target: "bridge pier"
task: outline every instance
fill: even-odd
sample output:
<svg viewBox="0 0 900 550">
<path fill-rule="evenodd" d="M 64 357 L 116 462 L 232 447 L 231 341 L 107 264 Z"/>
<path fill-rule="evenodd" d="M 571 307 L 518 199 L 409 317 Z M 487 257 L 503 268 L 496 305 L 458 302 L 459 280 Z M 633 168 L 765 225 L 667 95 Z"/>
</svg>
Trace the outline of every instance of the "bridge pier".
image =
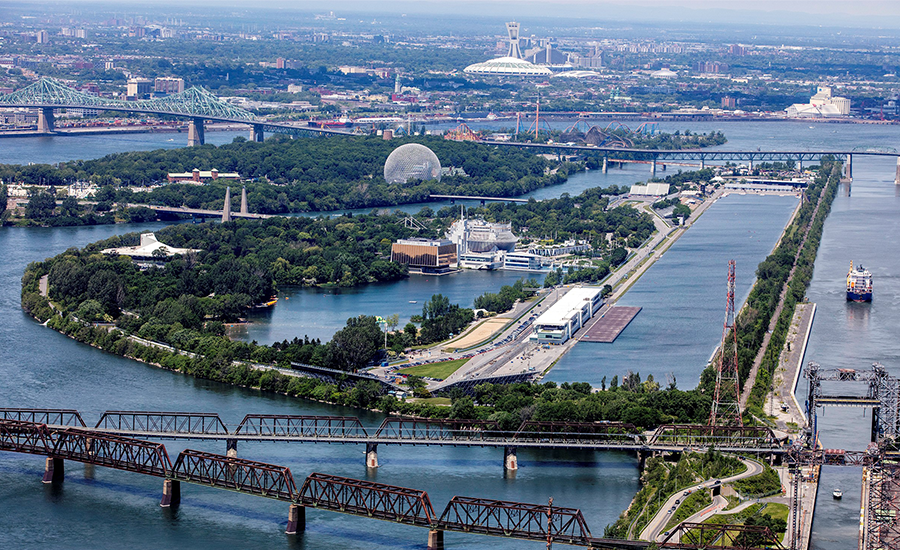
<svg viewBox="0 0 900 550">
<path fill-rule="evenodd" d="M 657 163 L 656 159 L 651 160 L 650 174 L 651 172 L 651 177 L 655 177 L 656 175 L 657 167 Z"/>
<path fill-rule="evenodd" d="M 188 146 L 205 145 L 204 120 L 201 118 L 192 118 L 189 123 L 188 142 Z"/>
<path fill-rule="evenodd" d="M 367 468 L 379 468 L 377 453 L 377 444 L 373 443 L 366 443 L 366 457 L 365 462 Z"/>
<path fill-rule="evenodd" d="M 255 142 L 263 142 L 265 138 L 264 137 L 264 132 L 263 125 L 258 124 L 251 125 L 250 137 L 250 141 Z"/>
<path fill-rule="evenodd" d="M 705 157 L 701 157 L 700 162 L 700 170 L 706 169 L 705 168 Z"/>
<path fill-rule="evenodd" d="M 55 483 L 61 483 L 64 479 L 64 461 L 62 458 L 46 457 L 45 470 L 43 475 L 42 482 L 46 484 Z"/>
<path fill-rule="evenodd" d="M 230 187 L 226 187 L 226 192 L 224 201 L 221 221 L 224 223 L 232 221 L 231 210 L 231 202 Z"/>
<path fill-rule="evenodd" d="M 847 180 L 852 180 L 852 154 L 848 153 L 846 157 L 845 176 Z"/>
<path fill-rule="evenodd" d="M 168 508 L 169 507 L 177 507 L 180 503 L 181 496 L 180 481 L 177 480 L 165 479 L 163 486 L 163 494 L 160 503 L 160 507 Z"/>
<path fill-rule="evenodd" d="M 608 157 L 604 155 L 603 159 L 602 168 L 602 173 L 606 174 L 608 171 Z"/>
<path fill-rule="evenodd" d="M 55 121 L 54 110 L 51 106 L 47 108 L 42 108 L 39 110 L 37 127 L 39 133 L 55 133 Z"/>
<path fill-rule="evenodd" d="M 752 172 L 754 168 L 753 167 L 753 159 L 754 158 L 750 157 L 748 166 L 750 171 Z"/>
<path fill-rule="evenodd" d="M 248 201 L 246 187 L 242 187 L 242 192 L 240 209 L 240 213 L 245 215 L 249 213 L 248 205 Z"/>
<path fill-rule="evenodd" d="M 444 550 L 444 530 L 431 529 L 428 534 L 428 538 L 427 547 L 428 550 Z"/>
<path fill-rule="evenodd" d="M 897 166 L 895 176 L 895 184 L 896 184 L 900 185 L 900 157 L 898 157 L 897 160 Z"/>
<path fill-rule="evenodd" d="M 226 439 L 226 456 L 230 458 L 237 458 L 237 439 Z"/>
<path fill-rule="evenodd" d="M 802 157 L 798 159 L 798 172 L 802 172 L 803 170 L 803 164 Z"/>
<path fill-rule="evenodd" d="M 518 470 L 517 457 L 517 450 L 515 446 L 504 446 L 504 469 L 510 471 L 514 471 Z"/>
<path fill-rule="evenodd" d="M 285 533 L 289 535 L 295 535 L 299 532 L 305 531 L 305 506 L 295 504 L 291 504 L 289 508 L 288 520 Z"/>
</svg>

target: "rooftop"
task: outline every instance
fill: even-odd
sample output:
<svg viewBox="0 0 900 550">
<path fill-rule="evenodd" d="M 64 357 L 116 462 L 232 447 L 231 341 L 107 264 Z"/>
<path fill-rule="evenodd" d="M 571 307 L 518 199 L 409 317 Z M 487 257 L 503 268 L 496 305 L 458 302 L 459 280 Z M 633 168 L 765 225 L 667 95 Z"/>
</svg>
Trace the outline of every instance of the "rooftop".
<svg viewBox="0 0 900 550">
<path fill-rule="evenodd" d="M 470 65 L 464 69 L 464 73 L 480 75 L 499 75 L 522 76 L 548 76 L 552 75 L 552 71 L 545 67 L 536 65 L 524 60 L 512 57 L 502 57 L 487 61 Z"/>
<path fill-rule="evenodd" d="M 597 287 L 590 288 L 573 288 L 564 296 L 560 299 L 544 313 L 535 320 L 534 325 L 536 327 L 543 325 L 563 325 L 569 321 L 575 313 L 581 311 L 586 301 L 590 302 L 596 296 L 601 293 L 601 289 Z"/>
</svg>

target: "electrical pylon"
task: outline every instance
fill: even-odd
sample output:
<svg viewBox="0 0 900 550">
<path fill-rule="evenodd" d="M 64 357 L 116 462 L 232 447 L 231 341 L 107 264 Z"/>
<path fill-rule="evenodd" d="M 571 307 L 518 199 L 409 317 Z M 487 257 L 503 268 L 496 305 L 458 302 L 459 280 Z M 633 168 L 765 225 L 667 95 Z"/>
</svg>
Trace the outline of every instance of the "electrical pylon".
<svg viewBox="0 0 900 550">
<path fill-rule="evenodd" d="M 709 425 L 742 426 L 740 403 L 740 386 L 738 368 L 738 356 L 735 320 L 735 260 L 730 260 L 728 264 L 728 282 L 725 319 L 717 369 L 715 395 L 710 414 Z M 731 349 L 727 349 L 730 339 Z"/>
</svg>

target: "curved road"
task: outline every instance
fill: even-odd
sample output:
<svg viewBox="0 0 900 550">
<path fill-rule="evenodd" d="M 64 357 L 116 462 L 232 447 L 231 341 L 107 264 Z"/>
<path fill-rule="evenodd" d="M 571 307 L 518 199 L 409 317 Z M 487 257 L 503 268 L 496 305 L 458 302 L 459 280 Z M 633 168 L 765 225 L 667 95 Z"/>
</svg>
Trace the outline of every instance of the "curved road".
<svg viewBox="0 0 900 550">
<path fill-rule="evenodd" d="M 639 538 L 643 540 L 658 541 L 660 534 L 673 515 L 667 512 L 674 507 L 676 500 L 681 500 L 685 497 L 684 492 L 688 490 L 692 493 L 697 490 L 709 488 L 714 485 L 715 480 L 708 480 L 680 491 L 670 496 L 654 517 L 640 534 Z M 721 479 L 722 485 L 762 473 L 764 469 L 762 465 L 754 461 L 741 459 L 747 468 L 743 473 Z M 707 515 L 711 512 L 717 512 L 727 506 L 727 500 L 720 496 L 715 499 L 712 504 L 685 521 L 692 521 L 699 520 L 700 516 Z"/>
</svg>

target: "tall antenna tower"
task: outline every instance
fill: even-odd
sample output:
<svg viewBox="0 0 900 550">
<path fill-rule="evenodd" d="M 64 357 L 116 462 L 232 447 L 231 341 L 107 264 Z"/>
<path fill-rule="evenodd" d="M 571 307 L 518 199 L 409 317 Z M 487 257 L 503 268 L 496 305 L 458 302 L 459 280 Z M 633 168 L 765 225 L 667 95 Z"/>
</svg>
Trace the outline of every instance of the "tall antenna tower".
<svg viewBox="0 0 900 550">
<path fill-rule="evenodd" d="M 715 393 L 709 420 L 709 425 L 742 426 L 740 404 L 740 388 L 738 368 L 737 340 L 735 322 L 735 305 L 734 301 L 735 287 L 735 260 L 730 260 L 728 264 L 728 282 L 725 319 L 717 369 Z M 729 331 L 731 336 L 731 350 L 727 349 L 729 337 Z"/>
<path fill-rule="evenodd" d="M 509 38 L 509 46 L 507 56 L 519 59 L 523 57 L 520 50 L 519 43 L 519 22 L 507 22 L 506 26 Z"/>
</svg>

